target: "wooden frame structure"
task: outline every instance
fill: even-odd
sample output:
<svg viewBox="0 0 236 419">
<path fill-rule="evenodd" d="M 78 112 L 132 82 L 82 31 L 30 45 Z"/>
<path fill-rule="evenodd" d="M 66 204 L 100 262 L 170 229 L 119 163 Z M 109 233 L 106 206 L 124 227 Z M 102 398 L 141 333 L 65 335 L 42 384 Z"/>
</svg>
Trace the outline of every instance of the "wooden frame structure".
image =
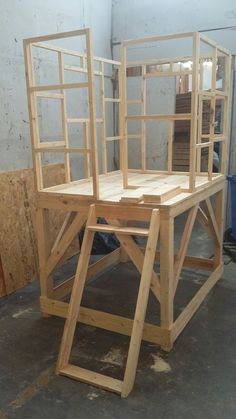
<svg viewBox="0 0 236 419">
<path fill-rule="evenodd" d="M 40 300 L 42 313 L 66 318 L 57 369 L 58 373 L 107 389 L 127 397 L 133 387 L 138 359 L 141 339 L 158 344 L 166 351 L 170 351 L 174 342 L 222 274 L 223 269 L 222 256 L 223 211 L 225 174 L 228 106 L 230 83 L 230 53 L 198 33 L 177 34 L 125 41 L 122 48 L 122 63 L 93 56 L 90 30 L 83 30 L 28 39 L 24 41 L 25 61 L 33 156 L 37 194 L 37 226 L 41 292 Z M 69 359 L 77 321 L 131 337 L 123 382 L 70 364 Z M 80 306 L 83 289 L 87 280 L 115 263 L 126 262 L 129 258 L 140 272 L 141 278 L 134 320 Z M 191 114 L 146 114 L 146 79 L 158 77 L 163 75 L 167 77 L 191 76 Z M 168 124 L 168 154 L 166 171 L 151 171 L 146 169 L 145 156 L 146 139 L 145 124 L 147 120 L 166 120 Z M 129 62 L 125 59 L 128 46 L 187 38 L 192 39 L 192 56 L 134 61 Z M 76 123 L 82 123 L 84 128 L 84 149 L 69 148 L 67 124 L 73 122 L 67 115 L 65 90 L 83 88 L 88 89 L 89 116 L 85 119 L 77 119 Z M 64 141 L 41 143 L 39 136 L 37 108 L 36 102 L 38 96 L 61 100 Z M 174 300 L 181 272 L 184 266 L 209 272 L 208 278 L 178 317 L 174 318 Z M 172 157 L 173 125 L 176 120 L 191 120 L 190 173 L 172 171 Z M 60 83 L 56 85 L 36 86 L 32 53 L 33 45 L 58 52 Z M 73 239 L 86 221 L 86 227 L 76 274 L 59 285 L 54 285 L 53 272 Z M 46 188 L 43 184 L 43 171 L 41 163 L 41 155 L 46 150 L 64 153 L 66 179 L 64 184 Z M 197 219 L 214 241 L 214 258 L 208 258 L 186 255 L 193 228 Z M 95 231 L 114 232 L 122 246 L 90 266 L 89 259 Z M 127 100 L 126 79 L 130 68 L 140 68 L 142 98 L 138 102 L 141 106 L 141 115 L 128 114 L 127 105 L 137 103 L 136 99 Z M 128 169 L 128 140 L 135 136 L 128 132 L 128 119 L 141 120 L 141 133 L 135 134 L 141 141 L 141 169 Z M 119 107 L 119 131 L 110 138 L 106 138 L 105 115 L 105 101 L 113 103 L 117 102 Z M 70 152 L 83 153 L 86 163 L 86 179 L 71 181 L 68 156 Z M 104 91 L 104 63 L 117 67 L 119 84 L 117 97 L 106 97 Z M 83 54 L 47 44 L 49 40 L 85 36 L 86 50 Z M 53 245 L 48 237 L 48 214 L 51 209 L 65 211 L 65 220 Z M 119 140 L 121 169 L 107 173 L 106 141 Z M 155 325 L 144 322 L 150 289 L 160 303 L 160 325 Z M 177 216 L 186 212 L 186 221 L 178 251 L 174 252 L 174 222 Z M 211 114 L 208 134 L 201 134 L 203 100 L 210 100 Z M 214 132 L 216 100 L 221 100 L 224 105 L 222 131 L 219 135 Z M 86 73 L 88 81 L 81 83 L 64 83 L 64 70 Z M 94 76 L 100 77 L 102 118 L 96 119 Z M 221 164 L 219 173 L 212 172 L 214 142 L 221 142 Z M 99 173 L 96 124 L 102 123 L 102 160 L 103 174 Z M 204 62 L 206 58 L 211 64 L 211 88 L 204 91 Z M 80 57 L 81 67 L 66 68 L 63 56 L 68 54 Z M 225 63 L 221 90 L 216 88 L 219 53 Z M 208 173 L 201 172 L 200 152 L 203 147 L 208 147 Z M 133 235 L 146 237 L 147 244 L 144 249 L 133 240 Z M 202 56 L 200 46 L 202 42 L 209 47 L 211 54 Z M 176 70 L 176 63 L 191 61 L 191 69 L 185 70 L 180 65 Z M 98 217 L 103 217 L 107 221 L 106 225 L 97 224 Z M 62 300 L 72 291 L 70 304 Z M 134 226 L 139 221 L 146 223 L 147 227 Z M 99 62 L 99 70 L 94 69 L 94 61 Z M 159 262 L 160 270 L 156 273 L 155 262 Z M 157 250 L 158 237 L 160 251 Z M 154 69 L 150 73 L 150 64 Z"/>
</svg>

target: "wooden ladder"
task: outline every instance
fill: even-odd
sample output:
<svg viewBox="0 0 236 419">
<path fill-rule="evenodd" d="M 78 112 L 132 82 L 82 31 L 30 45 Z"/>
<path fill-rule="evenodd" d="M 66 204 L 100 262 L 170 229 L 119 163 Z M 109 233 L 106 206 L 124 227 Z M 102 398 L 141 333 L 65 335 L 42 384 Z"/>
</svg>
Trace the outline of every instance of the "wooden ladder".
<svg viewBox="0 0 236 419">
<path fill-rule="evenodd" d="M 136 210 L 130 207 L 102 205 L 90 205 L 90 208 L 74 283 L 70 301 L 61 344 L 57 367 L 57 373 L 63 375 L 94 385 L 119 394 L 123 397 L 127 397 L 133 387 L 135 378 L 143 331 L 150 288 L 155 288 L 153 281 L 156 280 L 157 287 L 156 292 L 158 294 L 159 281 L 153 270 L 155 255 L 159 232 L 159 210 L 155 209 L 141 209 Z M 108 233 L 114 233 L 120 242 L 141 273 L 141 277 L 138 294 L 126 365 L 123 381 L 70 364 L 69 361 L 75 330 L 80 308 L 82 296 L 85 284 L 90 256 L 94 235 L 96 231 L 100 231 Z M 136 220 L 141 221 L 149 221 L 149 228 L 140 228 L 136 227 L 122 226 L 122 220 Z M 147 242 L 144 256 L 132 237 L 133 235 L 142 236 L 147 236 Z M 97 224 L 97 218 L 103 216 L 109 224 Z"/>
</svg>

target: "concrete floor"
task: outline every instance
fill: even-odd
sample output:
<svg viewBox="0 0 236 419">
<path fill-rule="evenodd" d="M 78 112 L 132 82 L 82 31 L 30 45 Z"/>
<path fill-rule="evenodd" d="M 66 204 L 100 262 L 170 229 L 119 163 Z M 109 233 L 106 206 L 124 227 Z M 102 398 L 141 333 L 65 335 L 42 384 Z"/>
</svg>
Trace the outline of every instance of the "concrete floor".
<svg viewBox="0 0 236 419">
<path fill-rule="evenodd" d="M 37 419 L 94 419 L 148 418 L 169 419 L 236 419 L 236 413 L 236 265 L 232 263 L 226 266 L 223 277 L 217 284 L 176 342 L 170 354 L 163 353 L 157 346 L 143 342 L 134 389 L 127 399 L 121 399 L 116 395 L 60 376 L 55 376 L 54 372 L 64 321 L 55 317 L 41 318 L 38 304 L 39 288 L 38 281 L 0 301 L 0 418 Z M 128 338 L 81 324 L 75 338 L 73 349 L 73 361 L 83 367 L 93 369 L 121 379 L 123 371 L 122 366 L 127 352 Z M 137 289 L 139 276 L 132 264 L 128 263 L 116 266 L 96 279 L 87 287 L 83 301 L 84 305 L 105 310 L 126 316 L 133 316 L 134 310 L 135 293 Z M 205 279 L 200 272 L 185 269 L 176 296 L 176 314 L 180 312 L 191 296 Z M 191 246 L 192 250 L 201 249 L 200 253 L 210 256 L 211 248 L 205 234 L 198 227 Z M 149 303 L 147 317 L 150 322 L 158 321 L 159 314 L 157 303 L 151 295 Z M 70 275 L 74 268 L 75 260 L 71 260 L 66 266 L 57 273 L 57 279 Z M 176 232 L 181 229 L 178 222 Z"/>
</svg>

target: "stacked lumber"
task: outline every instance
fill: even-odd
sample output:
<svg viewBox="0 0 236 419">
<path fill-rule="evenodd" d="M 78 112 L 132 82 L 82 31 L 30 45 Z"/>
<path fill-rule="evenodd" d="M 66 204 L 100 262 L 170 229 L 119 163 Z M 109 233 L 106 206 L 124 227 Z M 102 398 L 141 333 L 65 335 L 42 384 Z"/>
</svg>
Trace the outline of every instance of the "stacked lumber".
<svg viewBox="0 0 236 419">
<path fill-rule="evenodd" d="M 173 171 L 189 171 L 190 147 L 190 121 L 176 121 L 175 124 L 174 134 L 173 153 Z M 177 94 L 176 97 L 176 113 L 191 113 L 191 92 L 187 93 Z M 210 112 L 210 102 L 204 100 L 203 104 L 202 127 L 202 134 L 209 134 Z M 202 149 L 202 170 L 205 170 L 205 167 L 207 167 L 208 149 Z"/>
</svg>

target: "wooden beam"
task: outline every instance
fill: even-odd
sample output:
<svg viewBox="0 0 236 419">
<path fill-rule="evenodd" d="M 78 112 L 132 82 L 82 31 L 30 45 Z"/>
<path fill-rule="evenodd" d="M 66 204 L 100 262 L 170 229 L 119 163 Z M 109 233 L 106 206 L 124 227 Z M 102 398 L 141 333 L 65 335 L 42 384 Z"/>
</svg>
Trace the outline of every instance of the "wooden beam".
<svg viewBox="0 0 236 419">
<path fill-rule="evenodd" d="M 197 204 L 190 210 L 188 216 L 181 239 L 180 244 L 179 250 L 176 257 L 174 265 L 174 278 L 173 293 L 175 293 L 177 287 L 180 274 L 180 273 L 182 269 L 188 246 L 191 236 L 196 217 L 198 210 L 198 204 Z"/>
</svg>

